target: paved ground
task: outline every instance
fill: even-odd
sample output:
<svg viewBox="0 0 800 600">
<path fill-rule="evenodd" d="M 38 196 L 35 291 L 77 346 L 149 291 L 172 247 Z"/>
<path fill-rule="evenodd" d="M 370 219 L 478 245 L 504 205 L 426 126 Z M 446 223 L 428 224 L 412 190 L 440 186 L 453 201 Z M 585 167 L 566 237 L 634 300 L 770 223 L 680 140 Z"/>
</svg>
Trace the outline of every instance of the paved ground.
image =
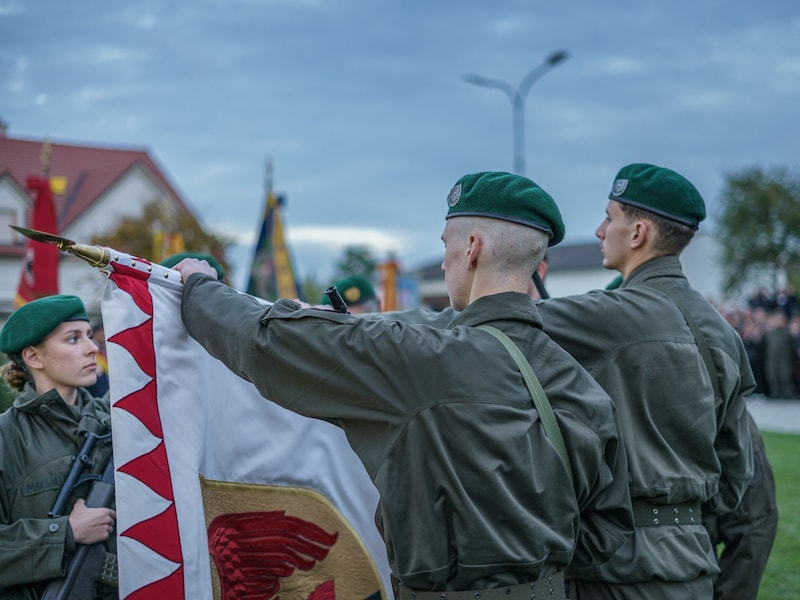
<svg viewBox="0 0 800 600">
<path fill-rule="evenodd" d="M 748 402 L 748 409 L 760 430 L 783 433 L 800 433 L 800 400 L 789 400 L 767 399 L 763 397 L 752 397 Z"/>
</svg>

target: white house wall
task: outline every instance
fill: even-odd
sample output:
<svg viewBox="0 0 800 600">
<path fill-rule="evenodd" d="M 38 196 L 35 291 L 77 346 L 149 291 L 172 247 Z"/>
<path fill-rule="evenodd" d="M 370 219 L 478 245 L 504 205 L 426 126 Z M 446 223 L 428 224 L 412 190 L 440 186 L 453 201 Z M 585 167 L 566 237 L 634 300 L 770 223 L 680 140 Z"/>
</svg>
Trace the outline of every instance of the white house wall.
<svg viewBox="0 0 800 600">
<path fill-rule="evenodd" d="M 706 233 L 698 233 L 681 255 L 680 259 L 684 272 L 692 286 L 707 298 L 717 301 L 723 300 L 721 270 L 719 266 L 719 246 L 713 235 Z M 604 289 L 617 275 L 616 271 L 604 269 L 600 263 L 596 268 L 571 269 L 560 273 L 551 268 L 546 278 L 546 286 L 551 296 L 556 297 L 579 294 L 598 289 Z"/>
<path fill-rule="evenodd" d="M 26 221 L 25 214 L 30 204 L 30 200 L 25 191 L 20 189 L 9 177 L 0 177 L 0 245 L 14 245 L 21 236 L 9 227 L 9 225 L 24 226 Z"/>
<path fill-rule="evenodd" d="M 100 314 L 100 302 L 103 290 L 107 279 L 101 272 L 84 261 L 71 255 L 63 255 L 60 261 L 59 270 L 59 289 L 60 293 L 79 296 L 83 301 L 89 314 L 94 317 Z"/>
<path fill-rule="evenodd" d="M 112 186 L 72 224 L 60 232 L 61 236 L 82 244 L 90 244 L 92 237 L 110 232 L 123 217 L 137 217 L 142 214 L 144 206 L 154 200 L 166 200 L 171 208 L 175 206 L 175 199 L 145 170 L 137 166 L 131 169 Z M 59 293 L 77 295 L 82 299 L 90 313 L 99 315 L 99 305 L 105 278 L 95 269 L 83 261 L 71 255 L 63 254 L 59 266 Z M 21 263 L 21 257 L 14 256 L 0 257 L 0 307 L 7 311 L 12 305 L 19 282 Z M 0 179 L 0 207 L 20 205 L 19 192 L 13 184 Z M 24 206 L 19 221 L 25 226 Z M 116 248 L 124 253 L 126 248 Z"/>
<path fill-rule="evenodd" d="M 601 267 L 600 268 L 577 270 L 572 270 L 561 273 L 551 270 L 546 277 L 546 288 L 551 297 L 560 297 L 581 294 L 594 290 L 603 289 L 613 280 L 617 273 L 613 271 L 606 270 Z"/>
<path fill-rule="evenodd" d="M 123 217 L 140 217 L 145 205 L 156 200 L 166 200 L 171 204 L 175 202 L 170 196 L 147 171 L 138 166 L 131 169 L 99 197 L 81 216 L 63 231 L 61 235 L 80 243 L 89 243 L 92 236 L 110 233 Z"/>
</svg>

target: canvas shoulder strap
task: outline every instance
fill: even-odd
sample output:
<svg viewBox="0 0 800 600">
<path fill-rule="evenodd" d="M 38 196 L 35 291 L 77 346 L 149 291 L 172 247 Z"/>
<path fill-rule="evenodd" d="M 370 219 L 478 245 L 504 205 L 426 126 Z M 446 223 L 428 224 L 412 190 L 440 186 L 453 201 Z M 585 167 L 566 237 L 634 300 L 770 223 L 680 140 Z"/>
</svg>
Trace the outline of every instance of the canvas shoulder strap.
<svg viewBox="0 0 800 600">
<path fill-rule="evenodd" d="M 574 485 L 571 463 L 563 437 L 551 406 L 539 381 L 521 350 L 505 333 L 494 327 L 487 325 L 480 325 L 476 327 L 491 334 L 500 341 L 515 361 L 523 377 L 546 434 L 566 465 L 570 480 Z"/>
<path fill-rule="evenodd" d="M 666 289 L 650 282 L 646 282 L 645 285 L 659 291 L 671 299 L 680 311 L 692 332 L 711 381 L 716 404 L 719 405 L 722 400 L 722 396 L 719 382 L 711 353 L 705 338 L 697 326 L 694 320 L 682 302 L 677 296 Z"/>
</svg>

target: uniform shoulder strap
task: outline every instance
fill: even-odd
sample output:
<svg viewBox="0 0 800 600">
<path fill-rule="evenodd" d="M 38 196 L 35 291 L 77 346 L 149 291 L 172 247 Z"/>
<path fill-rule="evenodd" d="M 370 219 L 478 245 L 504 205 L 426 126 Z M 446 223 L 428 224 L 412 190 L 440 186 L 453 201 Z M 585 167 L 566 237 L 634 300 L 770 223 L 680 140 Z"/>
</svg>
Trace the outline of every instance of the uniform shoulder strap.
<svg viewBox="0 0 800 600">
<path fill-rule="evenodd" d="M 494 327 L 487 325 L 480 325 L 476 327 L 491 334 L 502 343 L 516 363 L 523 377 L 546 434 L 566 465 L 570 481 L 574 484 L 571 463 L 563 437 L 551 406 L 539 381 L 521 350 L 505 333 Z"/>
<path fill-rule="evenodd" d="M 705 338 L 697 326 L 694 320 L 679 297 L 665 288 L 651 282 L 645 282 L 644 285 L 655 289 L 670 298 L 680 311 L 692 332 L 709 376 L 714 394 L 715 404 L 718 408 L 721 405 L 723 400 L 719 381 L 716 372 L 712 356 Z"/>
</svg>

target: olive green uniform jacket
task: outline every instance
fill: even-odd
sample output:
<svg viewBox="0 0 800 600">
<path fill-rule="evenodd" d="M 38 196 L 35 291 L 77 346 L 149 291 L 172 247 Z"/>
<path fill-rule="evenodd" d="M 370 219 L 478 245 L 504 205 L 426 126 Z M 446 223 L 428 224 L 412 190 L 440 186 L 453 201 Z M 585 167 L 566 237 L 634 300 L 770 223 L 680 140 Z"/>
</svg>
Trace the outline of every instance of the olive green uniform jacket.
<svg viewBox="0 0 800 600">
<path fill-rule="evenodd" d="M 253 383 L 266 398 L 302 415 L 322 419 L 341 426 L 380 493 L 384 534 L 390 565 L 403 586 L 423 590 L 461 590 L 489 588 L 528 581 L 564 569 L 574 557 L 577 536 L 581 533 L 580 562 L 590 571 L 622 545 L 633 525 L 626 485 L 613 477 L 625 464 L 610 399 L 576 362 L 542 333 L 536 307 L 523 294 L 500 294 L 477 300 L 446 329 L 392 322 L 300 307 L 285 299 L 268 308 L 203 274 L 189 276 L 184 289 L 182 316 L 190 335 L 235 372 Z M 488 333 L 472 327 L 487 322 L 508 333 L 532 362 L 554 408 L 571 457 L 575 486 L 571 486 L 564 462 L 546 436 L 519 371 L 504 347 Z M 581 512 L 593 516 L 582 522 Z"/>
<path fill-rule="evenodd" d="M 76 547 L 68 521 L 68 516 L 76 499 L 88 494 L 89 484 L 80 485 L 68 500 L 64 516 L 50 519 L 48 515 L 71 468 L 73 459 L 80 449 L 86 432 L 104 435 L 110 431 L 109 400 L 90 397 L 85 390 L 79 388 L 77 406 L 71 407 L 65 403 L 55 389 L 40 395 L 29 382 L 11 407 L 0 415 L 0 569 L 0 596 L 3 600 L 34 599 L 43 586 L 34 584 L 63 576 L 67 557 Z M 104 468 L 111 453 L 111 445 L 98 443 L 91 456 L 93 464 L 84 473 L 99 473 Z"/>
<path fill-rule="evenodd" d="M 623 427 L 622 436 L 627 450 L 631 498 L 666 504 L 699 501 L 716 515 L 735 510 L 752 476 L 752 455 L 745 400 L 755 385 L 741 339 L 710 303 L 689 286 L 676 256 L 663 256 L 647 262 L 630 274 L 619 289 L 538 302 L 546 332 L 590 372 L 614 400 Z M 634 535 L 602 569 L 602 580 L 613 583 L 645 582 L 655 577 L 668 581 L 687 581 L 718 571 L 713 548 L 705 528 L 700 524 L 636 528 Z M 678 296 L 706 340 L 712 356 L 722 397 L 716 407 L 710 377 L 688 324 L 672 299 L 654 288 L 652 284 L 665 287 Z"/>
</svg>

